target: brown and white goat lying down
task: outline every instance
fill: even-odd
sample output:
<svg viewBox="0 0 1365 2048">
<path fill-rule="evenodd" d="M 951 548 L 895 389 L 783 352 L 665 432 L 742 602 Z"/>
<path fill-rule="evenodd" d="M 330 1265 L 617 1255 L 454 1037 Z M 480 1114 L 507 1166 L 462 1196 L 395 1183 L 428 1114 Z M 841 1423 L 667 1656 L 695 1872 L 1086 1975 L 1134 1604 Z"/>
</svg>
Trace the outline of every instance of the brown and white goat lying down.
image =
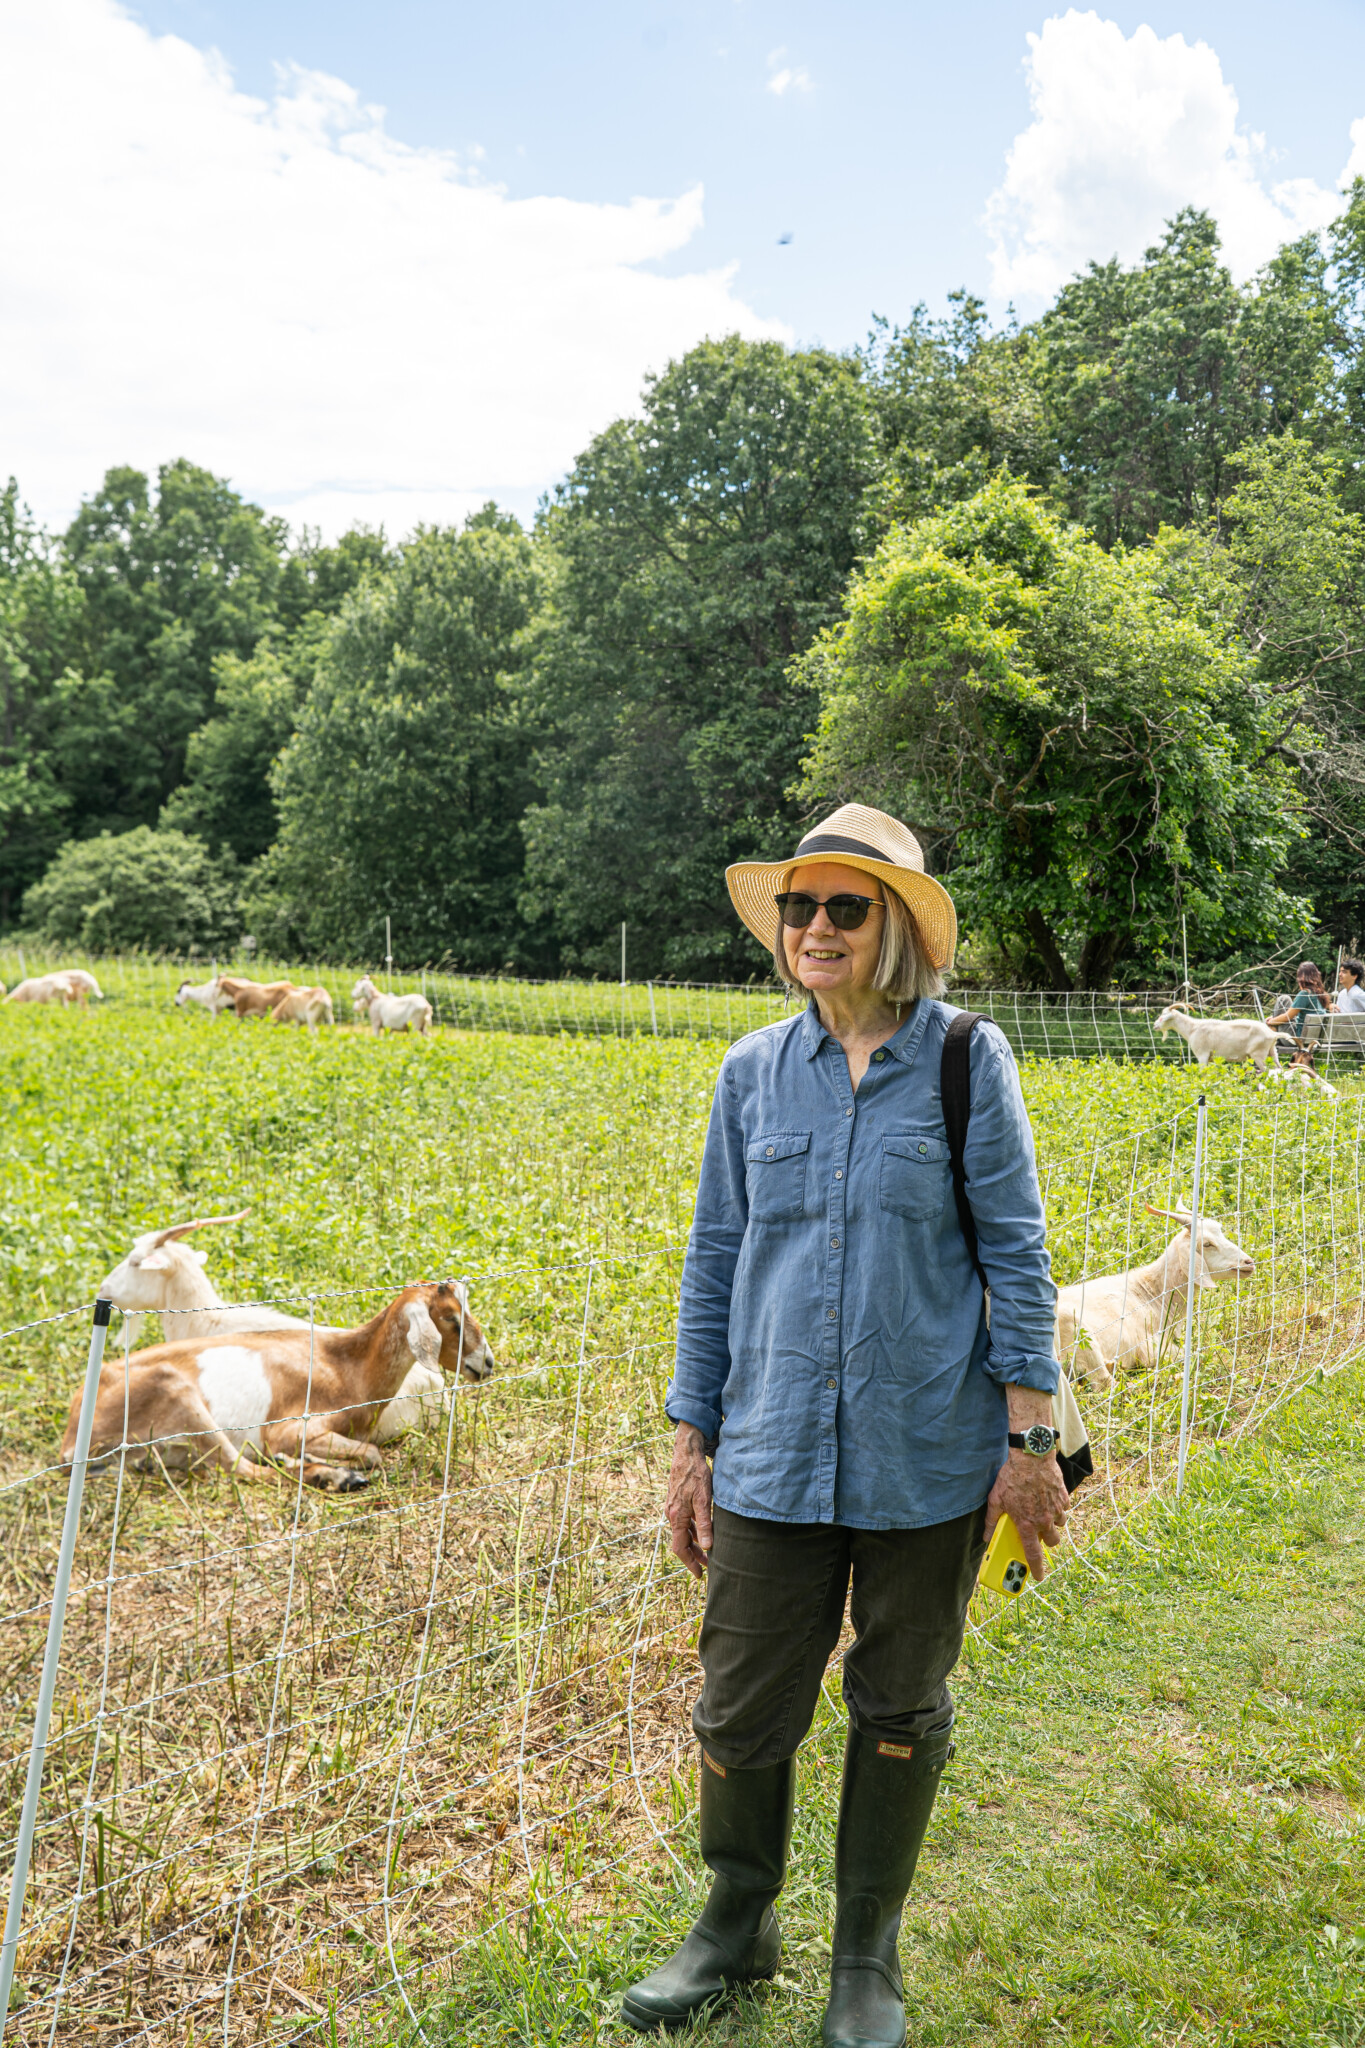
<svg viewBox="0 0 1365 2048">
<path fill-rule="evenodd" d="M 381 1414 L 417 1363 L 473 1383 L 493 1369 L 488 1347 L 457 1282 L 409 1286 L 371 1322 L 354 1330 L 269 1329 L 176 1341 L 105 1360 L 98 1389 L 91 1447 L 91 1459 L 108 1459 L 123 1444 L 147 1447 L 137 1462 L 184 1466 L 215 1462 L 247 1482 L 282 1484 L 302 1466 L 303 1481 L 331 1490 L 350 1491 L 365 1485 L 381 1463 L 372 1438 Z M 60 1452 L 63 1465 L 73 1459 L 82 1396 L 74 1394 Z"/>
</svg>

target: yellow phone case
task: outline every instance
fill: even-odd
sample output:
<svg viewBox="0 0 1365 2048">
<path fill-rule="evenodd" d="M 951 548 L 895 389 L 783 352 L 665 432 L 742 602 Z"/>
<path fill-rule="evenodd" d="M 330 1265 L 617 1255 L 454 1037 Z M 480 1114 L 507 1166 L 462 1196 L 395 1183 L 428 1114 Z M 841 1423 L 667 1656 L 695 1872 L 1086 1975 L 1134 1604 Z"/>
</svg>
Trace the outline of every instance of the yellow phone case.
<svg viewBox="0 0 1365 2048">
<path fill-rule="evenodd" d="M 980 1569 L 978 1583 L 1003 1594 L 1020 1595 L 1028 1581 L 1030 1574 L 1019 1533 L 1010 1516 L 1005 1513 L 998 1522 Z"/>
</svg>

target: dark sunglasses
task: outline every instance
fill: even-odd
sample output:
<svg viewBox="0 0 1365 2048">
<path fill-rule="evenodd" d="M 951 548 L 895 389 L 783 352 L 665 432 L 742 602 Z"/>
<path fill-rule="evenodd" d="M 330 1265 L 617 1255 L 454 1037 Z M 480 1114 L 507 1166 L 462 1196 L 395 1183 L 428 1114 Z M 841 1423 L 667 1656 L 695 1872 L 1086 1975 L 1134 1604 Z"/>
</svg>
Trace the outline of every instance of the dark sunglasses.
<svg viewBox="0 0 1365 2048">
<path fill-rule="evenodd" d="M 803 892 L 787 892 L 773 897 L 784 925 L 792 929 L 804 929 L 813 921 L 819 908 L 824 908 L 832 925 L 841 932 L 861 928 L 871 910 L 883 908 L 883 904 L 875 899 L 851 893 L 837 894 L 823 901 Z"/>
</svg>

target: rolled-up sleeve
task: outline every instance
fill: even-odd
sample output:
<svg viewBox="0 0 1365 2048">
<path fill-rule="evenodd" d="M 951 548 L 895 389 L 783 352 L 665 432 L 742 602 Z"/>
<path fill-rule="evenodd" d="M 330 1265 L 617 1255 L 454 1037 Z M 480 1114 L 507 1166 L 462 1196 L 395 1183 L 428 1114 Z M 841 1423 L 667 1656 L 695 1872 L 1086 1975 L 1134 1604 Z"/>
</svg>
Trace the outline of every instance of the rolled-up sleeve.
<svg viewBox="0 0 1365 2048">
<path fill-rule="evenodd" d="M 711 1447 L 720 1435 L 722 1394 L 730 1369 L 730 1318 L 734 1275 L 748 1220 L 743 1136 L 729 1059 L 721 1070 L 713 1100 L 681 1286 L 675 1366 L 665 1405 L 670 1420 L 697 1426 Z"/>
<path fill-rule="evenodd" d="M 1033 1141 L 1013 1054 L 1000 1032 L 983 1023 L 973 1033 L 971 1049 L 971 1112 L 964 1158 L 968 1198 L 977 1229 L 979 1257 L 990 1287 L 990 1329 L 985 1371 L 999 1383 L 1024 1386 L 1050 1394 L 1057 1390 L 1060 1369 L 1053 1350 L 1056 1290 L 1052 1279 Z"/>
</svg>

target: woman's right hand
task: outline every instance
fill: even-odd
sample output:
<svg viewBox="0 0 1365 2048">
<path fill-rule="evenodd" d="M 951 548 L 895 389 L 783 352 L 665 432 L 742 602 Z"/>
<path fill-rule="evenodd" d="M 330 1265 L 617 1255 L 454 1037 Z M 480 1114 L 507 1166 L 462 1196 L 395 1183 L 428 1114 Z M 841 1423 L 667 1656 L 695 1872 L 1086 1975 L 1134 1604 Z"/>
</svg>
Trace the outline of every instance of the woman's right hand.
<svg viewBox="0 0 1365 2048">
<path fill-rule="evenodd" d="M 664 1515 L 671 1526 L 671 1549 L 698 1580 L 704 1575 L 708 1553 L 713 1544 L 711 1475 L 704 1451 L 704 1440 L 700 1429 L 686 1422 L 678 1424 Z"/>
</svg>

